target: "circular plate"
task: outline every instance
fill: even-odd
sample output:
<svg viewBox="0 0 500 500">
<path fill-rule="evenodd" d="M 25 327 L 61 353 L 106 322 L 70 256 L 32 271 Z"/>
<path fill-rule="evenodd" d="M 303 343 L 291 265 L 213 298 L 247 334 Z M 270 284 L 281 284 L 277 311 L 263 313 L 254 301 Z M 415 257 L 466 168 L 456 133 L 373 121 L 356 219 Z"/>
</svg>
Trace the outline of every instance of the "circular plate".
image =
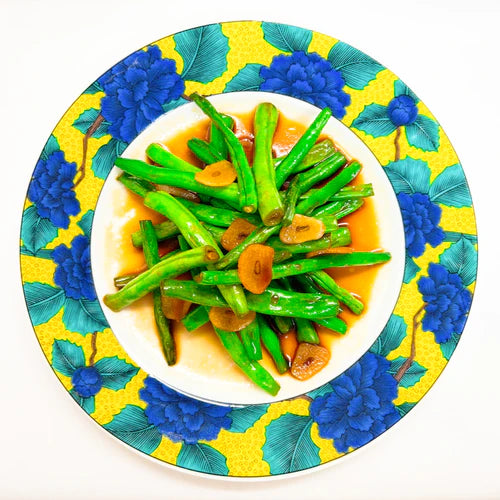
<svg viewBox="0 0 500 500">
<path fill-rule="evenodd" d="M 220 476 L 263 477 L 302 471 L 333 461 L 373 440 L 402 418 L 431 387 L 447 363 L 460 338 L 471 303 L 477 268 L 477 237 L 472 202 L 464 174 L 451 145 L 437 121 L 415 94 L 395 75 L 364 53 L 334 38 L 297 27 L 267 22 L 230 22 L 194 28 L 157 41 L 122 60 L 90 86 L 67 111 L 49 137 L 34 171 L 23 212 L 21 234 L 21 269 L 26 302 L 38 340 L 54 372 L 78 404 L 101 426 L 128 445 L 161 461 L 193 471 Z M 396 194 L 405 228 L 406 262 L 400 296 L 389 321 L 373 345 L 354 365 L 320 388 L 292 400 L 235 408 L 213 405 L 178 394 L 148 375 L 130 359 L 109 327 L 94 288 L 90 263 L 90 242 L 94 209 L 104 182 L 116 159 L 142 130 L 162 114 L 186 102 L 182 96 L 195 91 L 207 95 L 246 90 L 273 92 L 298 98 L 320 107 L 329 106 L 337 117 L 363 140 L 380 162 Z"/>
</svg>

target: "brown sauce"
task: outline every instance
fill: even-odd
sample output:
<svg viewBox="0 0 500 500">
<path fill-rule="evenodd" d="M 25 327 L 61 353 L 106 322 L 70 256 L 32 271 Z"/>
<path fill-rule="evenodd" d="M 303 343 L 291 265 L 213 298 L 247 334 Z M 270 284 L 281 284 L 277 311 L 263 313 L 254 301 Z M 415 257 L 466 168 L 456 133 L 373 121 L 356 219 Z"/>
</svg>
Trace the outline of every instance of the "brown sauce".
<svg viewBox="0 0 500 500">
<path fill-rule="evenodd" d="M 130 241 L 129 235 L 139 229 L 139 220 L 150 219 L 154 224 L 166 220 L 163 216 L 145 207 L 138 196 L 127 192 L 124 210 L 136 209 L 135 216 L 125 223 L 123 230 L 124 237 L 120 245 L 116 248 L 114 257 L 123 264 L 121 274 L 127 274 L 136 271 L 144 266 L 143 250 L 134 248 Z M 341 224 L 349 226 L 353 240 L 350 247 L 357 251 L 371 251 L 379 248 L 379 237 L 377 221 L 373 201 L 367 197 L 363 206 L 355 212 L 341 220 Z M 341 268 L 328 270 L 338 284 L 357 296 L 365 305 L 369 303 L 370 295 L 378 270 L 377 265 L 363 267 Z M 193 126 L 182 131 L 164 143 L 172 153 L 197 166 L 202 164 L 188 148 L 187 141 L 194 137 L 208 139 L 209 121 L 204 119 Z M 307 128 L 281 115 L 274 138 L 273 150 L 276 156 L 284 155 L 290 150 Z M 233 116 L 235 120 L 235 132 L 243 143 L 250 162 L 252 161 L 253 113 L 243 115 Z M 149 325 L 152 313 L 152 299 L 147 296 L 129 307 L 137 313 L 138 325 Z M 289 335 L 282 335 L 280 339 L 285 357 L 291 362 L 297 345 L 296 337 L 292 331 Z M 335 342 L 341 335 L 319 325 L 320 344 L 332 350 Z M 205 327 L 198 330 L 199 334 L 212 342 L 215 353 L 223 351 L 216 337 L 210 332 L 210 328 Z M 350 328 L 360 317 L 345 309 L 339 315 L 348 325 L 348 336 Z M 182 339 L 178 335 L 183 329 L 180 324 L 173 328 L 177 339 L 178 359 L 181 355 Z M 176 248 L 176 244 L 160 243 L 160 253 Z M 356 185 L 365 183 L 362 172 L 351 184 Z M 264 351 L 264 367 L 272 364 L 267 353 Z M 346 152 L 347 158 L 351 156 Z"/>
</svg>

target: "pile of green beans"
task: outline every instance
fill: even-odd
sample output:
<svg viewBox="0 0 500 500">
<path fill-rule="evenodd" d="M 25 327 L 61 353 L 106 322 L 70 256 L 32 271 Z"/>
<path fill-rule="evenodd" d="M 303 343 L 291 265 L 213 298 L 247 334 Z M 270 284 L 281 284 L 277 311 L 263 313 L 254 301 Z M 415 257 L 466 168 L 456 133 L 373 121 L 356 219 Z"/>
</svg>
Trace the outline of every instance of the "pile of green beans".
<svg viewBox="0 0 500 500">
<path fill-rule="evenodd" d="M 193 332 L 215 319 L 209 308 L 230 308 L 237 317 L 256 316 L 237 332 L 223 330 L 213 325 L 215 334 L 236 364 L 253 382 L 273 396 L 280 390 L 279 384 L 260 363 L 266 350 L 280 375 L 291 369 L 282 348 L 281 335 L 294 332 L 299 343 L 320 344 L 319 327 L 325 327 L 341 334 L 347 333 L 347 325 L 338 315 L 346 308 L 359 315 L 366 307 L 359 298 L 340 286 L 327 271 L 331 268 L 382 264 L 392 258 L 388 252 L 360 252 L 342 248 L 352 243 L 350 227 L 337 221 L 362 208 L 365 198 L 374 194 L 372 184 L 350 185 L 362 169 L 358 161 L 348 161 L 331 140 L 319 138 L 332 113 L 327 107 L 322 110 L 289 152 L 280 158 L 273 158 L 273 139 L 279 124 L 280 113 L 272 103 L 262 103 L 256 107 L 253 124 L 254 140 L 253 165 L 249 163 L 241 142 L 233 129 L 234 119 L 218 112 L 209 100 L 196 93 L 189 97 L 210 119 L 208 141 L 194 136 L 187 143 L 190 150 L 205 166 L 229 159 L 237 174 L 236 182 L 219 188 L 202 184 L 194 177 L 202 169 L 176 156 L 160 143 L 150 144 L 145 153 L 154 164 L 134 159 L 117 158 L 114 164 L 123 171 L 117 179 L 123 186 L 142 199 L 145 206 L 162 214 L 167 219 L 157 225 L 142 220 L 139 229 L 131 234 L 132 245 L 143 249 L 147 270 L 115 277 L 116 293 L 106 295 L 103 302 L 114 311 L 119 311 L 149 293 L 153 294 L 155 319 L 167 363 L 174 364 L 176 360 L 175 345 L 170 326 L 161 309 L 161 296 L 192 302 L 191 309 L 181 321 L 187 331 Z M 254 244 L 266 245 L 274 250 L 270 284 L 262 293 L 256 294 L 244 289 L 237 267 L 243 252 Z M 281 229 L 292 224 L 296 213 L 320 220 L 321 233 L 315 239 L 293 244 L 280 240 Z M 245 219 L 256 228 L 236 246 L 227 252 L 221 248 L 224 232 L 238 219 Z M 159 259 L 158 242 L 172 239 L 180 248 Z M 190 191 L 197 202 L 172 196 L 161 186 L 168 186 Z M 190 271 L 192 279 L 175 279 L 185 271 Z"/>
</svg>

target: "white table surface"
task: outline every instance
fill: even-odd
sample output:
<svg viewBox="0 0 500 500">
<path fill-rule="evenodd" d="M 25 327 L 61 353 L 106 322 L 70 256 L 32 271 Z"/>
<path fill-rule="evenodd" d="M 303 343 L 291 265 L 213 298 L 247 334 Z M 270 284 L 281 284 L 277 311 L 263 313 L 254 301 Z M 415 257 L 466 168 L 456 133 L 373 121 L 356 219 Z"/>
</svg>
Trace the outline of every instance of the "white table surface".
<svg viewBox="0 0 500 500">
<path fill-rule="evenodd" d="M 333 499 L 500 498 L 500 385 L 498 381 L 500 342 L 498 203 L 500 199 L 500 96 L 500 2 L 493 0 L 348 1 L 308 2 L 245 1 L 94 1 L 28 1 L 0 0 L 0 33 L 4 61 L 0 73 L 0 126 L 2 185 L 0 200 L 2 219 L 2 317 L 5 323 L 1 333 L 0 498 L 114 498 L 227 499 L 240 498 Z M 323 469 L 301 476 L 262 482 L 221 481 L 187 474 L 143 458 L 109 436 L 78 408 L 57 380 L 43 356 L 28 320 L 20 285 L 18 243 L 22 206 L 31 172 L 47 137 L 66 109 L 89 83 L 120 59 L 149 42 L 183 29 L 212 22 L 244 19 L 269 20 L 302 26 L 337 37 L 367 52 L 401 77 L 431 109 L 452 141 L 465 170 L 473 196 L 479 228 L 479 278 L 471 312 L 463 336 L 450 363 L 433 388 L 409 415 L 371 444 Z"/>
</svg>

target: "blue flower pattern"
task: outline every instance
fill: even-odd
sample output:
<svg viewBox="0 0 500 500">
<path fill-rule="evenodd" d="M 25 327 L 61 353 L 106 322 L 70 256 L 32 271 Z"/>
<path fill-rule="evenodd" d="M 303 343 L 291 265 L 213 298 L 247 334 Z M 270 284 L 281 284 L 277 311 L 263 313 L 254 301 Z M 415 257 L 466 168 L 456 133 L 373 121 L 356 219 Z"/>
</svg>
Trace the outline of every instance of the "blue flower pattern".
<svg viewBox="0 0 500 500">
<path fill-rule="evenodd" d="M 89 237 L 82 235 L 78 235 L 72 240 L 70 249 L 65 245 L 60 245 L 54 249 L 53 254 L 54 261 L 57 265 L 54 277 L 54 282 L 63 289 L 67 296 L 76 300 L 83 298 L 90 300 L 94 300 L 97 298 L 93 284 L 90 261 Z"/>
<path fill-rule="evenodd" d="M 392 123 L 397 127 L 407 125 L 414 123 L 418 114 L 418 109 L 414 100 L 411 96 L 405 95 L 400 95 L 392 99 L 389 103 L 387 110 L 388 115 Z"/>
<path fill-rule="evenodd" d="M 332 66 L 330 62 L 315 53 L 306 53 L 302 51 L 297 51 L 289 55 L 282 54 L 274 57 L 269 67 L 263 66 L 260 70 L 260 76 L 264 79 L 259 88 L 264 91 L 274 92 L 291 96 L 301 99 L 321 108 L 329 107 L 336 118 L 342 118 L 346 113 L 345 109 L 351 102 L 350 96 L 343 90 L 345 83 L 341 73 Z"/>
<path fill-rule="evenodd" d="M 188 397 L 176 392 L 162 384 L 152 377 L 146 377 L 144 387 L 139 393 L 142 400 L 148 403 L 145 413 L 150 423 L 156 426 L 161 433 L 167 436 L 174 442 L 184 442 L 188 444 L 193 444 L 200 440 L 210 441 L 216 439 L 221 429 L 228 429 L 232 422 L 229 415 L 231 408 L 223 406 L 211 404 Z"/>
<path fill-rule="evenodd" d="M 466 317 L 472 303 L 472 294 L 463 284 L 461 278 L 457 274 L 449 272 L 445 267 L 440 264 L 430 263 L 428 270 L 428 276 L 422 276 L 418 282 L 418 288 L 423 297 L 425 304 L 425 315 L 422 322 L 423 331 L 433 332 L 437 343 L 441 344 L 447 342 L 453 334 L 460 334 L 464 328 Z"/>
<path fill-rule="evenodd" d="M 400 417 L 392 401 L 397 397 L 397 381 L 388 372 L 390 362 L 382 356 L 368 352 L 355 364 L 345 372 L 329 383 L 333 391 L 325 395 L 318 397 L 311 403 L 310 412 L 312 418 L 318 424 L 319 434 L 322 438 L 333 439 L 335 448 L 340 452 L 347 452 L 349 448 L 357 448 L 367 443 L 393 425 Z"/>
<path fill-rule="evenodd" d="M 46 159 L 42 158 L 39 159 L 35 168 L 32 181 L 29 186 L 28 197 L 35 205 L 38 213 L 40 217 L 49 219 L 57 228 L 68 229 L 70 221 L 69 217 L 77 215 L 80 211 L 80 204 L 76 197 L 74 190 L 74 178 L 76 174 L 77 167 L 75 163 L 66 161 L 64 153 L 59 150 L 51 153 Z"/>
<path fill-rule="evenodd" d="M 80 367 L 76 369 L 71 378 L 74 390 L 82 397 L 87 398 L 95 395 L 102 389 L 102 378 L 97 369 L 93 366 L 87 366 L 83 367 Z"/>
<path fill-rule="evenodd" d="M 433 248 L 442 243 L 444 236 L 443 230 L 438 226 L 441 218 L 441 208 L 432 202 L 427 194 L 418 193 L 410 194 L 400 192 L 397 197 L 401 209 L 405 233 L 406 249 L 408 254 L 412 257 L 420 257 L 424 252 L 426 243 L 429 243 Z"/>
<path fill-rule="evenodd" d="M 148 125 L 161 115 L 164 111 L 162 106 L 171 101 L 178 99 L 184 90 L 184 82 L 176 72 L 176 65 L 174 60 L 163 58 L 160 49 L 156 46 L 151 46 L 145 51 L 137 51 L 116 65 L 98 80 L 106 95 L 101 99 L 101 114 L 110 124 L 108 131 L 113 137 L 126 143 L 130 142 Z"/>
</svg>

